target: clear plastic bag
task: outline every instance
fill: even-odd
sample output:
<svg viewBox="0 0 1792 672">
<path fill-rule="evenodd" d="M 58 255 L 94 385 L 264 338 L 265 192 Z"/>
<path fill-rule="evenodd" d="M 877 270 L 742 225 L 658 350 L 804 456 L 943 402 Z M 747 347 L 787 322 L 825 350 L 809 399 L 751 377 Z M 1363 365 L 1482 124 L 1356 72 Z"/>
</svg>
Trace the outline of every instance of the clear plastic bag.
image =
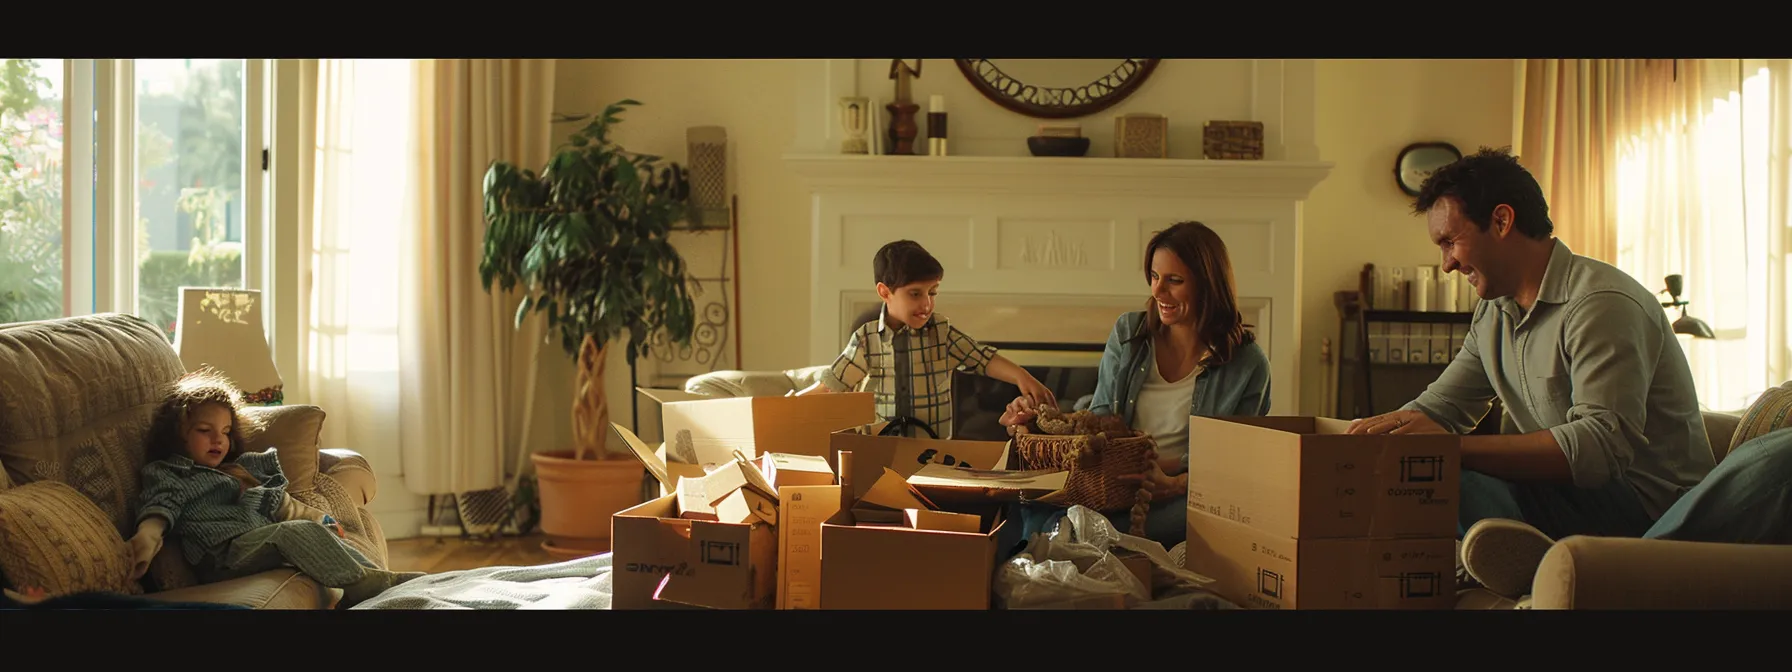
<svg viewBox="0 0 1792 672">
<path fill-rule="evenodd" d="M 1003 609 L 1056 609 L 1097 608 L 1118 599 L 1125 608 L 1152 608 L 1153 596 L 1168 589 L 1188 588 L 1197 590 L 1213 580 L 1183 569 L 1160 544 L 1145 538 L 1119 533 L 1105 517 L 1083 506 L 1072 506 L 1053 529 L 1034 534 L 1023 551 L 1004 564 L 997 573 L 995 591 Z M 1116 547 L 1137 551 L 1152 561 L 1152 587 L 1140 581 L 1113 551 Z M 1184 596 L 1173 608 L 1226 608 L 1220 604 L 1197 606 Z"/>
</svg>

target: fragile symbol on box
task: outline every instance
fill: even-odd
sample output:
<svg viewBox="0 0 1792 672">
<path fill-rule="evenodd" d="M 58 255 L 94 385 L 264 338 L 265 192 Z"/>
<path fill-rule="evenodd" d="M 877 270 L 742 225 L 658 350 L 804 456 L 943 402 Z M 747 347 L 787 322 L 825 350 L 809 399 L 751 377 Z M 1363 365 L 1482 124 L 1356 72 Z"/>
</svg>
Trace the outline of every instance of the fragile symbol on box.
<svg viewBox="0 0 1792 672">
<path fill-rule="evenodd" d="M 1258 592 L 1275 599 L 1282 599 L 1283 578 L 1279 573 L 1259 567 L 1258 584 Z"/>
<path fill-rule="evenodd" d="M 702 542 L 701 551 L 701 560 L 704 564 L 723 565 L 735 566 L 741 564 L 740 546 L 737 542 L 706 541 Z"/>
<path fill-rule="evenodd" d="M 1444 457 L 1435 455 L 1425 456 L 1406 456 L 1401 458 L 1401 482 L 1433 482 L 1442 480 Z"/>
<path fill-rule="evenodd" d="M 1402 598 L 1428 598 L 1437 596 L 1440 592 L 1441 576 L 1436 572 L 1403 572 L 1397 576 L 1400 583 L 1400 594 Z"/>
</svg>

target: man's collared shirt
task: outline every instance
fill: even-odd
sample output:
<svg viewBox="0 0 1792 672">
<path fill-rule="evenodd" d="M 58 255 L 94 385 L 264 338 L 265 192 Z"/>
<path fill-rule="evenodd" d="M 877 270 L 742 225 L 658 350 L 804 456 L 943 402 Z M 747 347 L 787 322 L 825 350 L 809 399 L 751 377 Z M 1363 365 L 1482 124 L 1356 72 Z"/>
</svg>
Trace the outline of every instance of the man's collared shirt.
<svg viewBox="0 0 1792 672">
<path fill-rule="evenodd" d="M 1518 432 L 1550 431 L 1568 459 L 1576 487 L 1597 488 L 1620 476 L 1635 489 L 1651 517 L 1657 518 L 1715 466 L 1687 359 L 1656 296 L 1629 275 L 1608 264 L 1574 254 L 1557 239 L 1536 300 L 1527 315 L 1511 296 L 1479 302 L 1465 344 L 1438 379 L 1402 410 L 1421 410 L 1449 431 L 1465 435 L 1487 411 L 1495 395 Z"/>
</svg>

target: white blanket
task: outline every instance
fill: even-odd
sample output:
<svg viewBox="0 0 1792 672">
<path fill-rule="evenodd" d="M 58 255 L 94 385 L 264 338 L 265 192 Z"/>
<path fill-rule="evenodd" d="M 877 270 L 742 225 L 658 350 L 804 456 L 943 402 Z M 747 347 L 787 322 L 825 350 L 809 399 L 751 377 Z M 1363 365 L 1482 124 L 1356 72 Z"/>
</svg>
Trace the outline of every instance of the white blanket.
<svg viewBox="0 0 1792 672">
<path fill-rule="evenodd" d="M 354 609 L 414 610 L 453 609 L 610 609 L 612 596 L 611 553 L 546 565 L 513 567 L 493 567 L 438 573 L 406 582 L 358 605 Z"/>
</svg>

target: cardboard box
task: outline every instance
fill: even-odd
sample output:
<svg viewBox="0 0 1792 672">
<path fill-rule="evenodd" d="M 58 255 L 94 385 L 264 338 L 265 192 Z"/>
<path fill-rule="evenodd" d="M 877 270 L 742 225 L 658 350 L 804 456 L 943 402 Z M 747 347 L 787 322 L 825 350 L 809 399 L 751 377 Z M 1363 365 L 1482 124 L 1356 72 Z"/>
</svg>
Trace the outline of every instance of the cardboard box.
<svg viewBox="0 0 1792 672">
<path fill-rule="evenodd" d="M 663 403 L 660 408 L 669 455 L 678 461 L 708 467 L 722 464 L 734 458 L 737 450 L 748 459 L 756 458 L 762 451 L 819 456 L 832 461 L 831 435 L 837 430 L 866 425 L 875 420 L 873 395 L 867 391 L 794 397 L 758 397 L 706 398 Z"/>
<path fill-rule="evenodd" d="M 802 486 L 835 485 L 837 480 L 834 468 L 824 456 L 797 455 L 773 452 L 762 455 L 765 479 L 775 488 L 780 490 L 787 486 Z"/>
<path fill-rule="evenodd" d="M 997 541 L 1005 524 L 1000 503 L 1026 492 L 1045 492 L 1061 487 L 1068 472 L 1058 472 L 1054 478 L 1030 472 L 1008 473 L 961 468 L 966 465 L 1006 465 L 1007 443 L 879 437 L 842 433 L 834 435 L 841 475 L 841 507 L 822 527 L 822 609 L 990 609 Z M 921 506 L 903 505 L 901 517 L 887 523 L 861 525 L 854 512 L 855 504 L 889 474 L 907 480 Z M 950 513 L 976 515 L 979 525 L 969 532 L 962 516 L 931 514 L 934 501 L 953 501 Z"/>
<path fill-rule="evenodd" d="M 1207 588 L 1246 609 L 1453 609 L 1455 601 L 1454 538 L 1359 539 L 1295 539 L 1201 512 L 1189 507 L 1185 568 L 1216 580 Z"/>
<path fill-rule="evenodd" d="M 821 579 L 821 524 L 840 510 L 839 484 L 819 486 L 787 486 L 779 489 L 779 509 L 781 522 L 778 528 L 779 544 L 777 609 L 820 609 Z"/>
<path fill-rule="evenodd" d="M 665 438 L 661 432 L 663 425 L 662 409 L 664 404 L 674 402 L 707 399 L 712 397 L 686 392 L 680 389 L 636 387 L 635 392 L 640 397 L 644 397 L 637 406 L 639 414 L 636 430 L 641 438 L 649 444 L 664 444 Z M 619 405 L 613 408 L 624 408 Z"/>
<path fill-rule="evenodd" d="M 821 525 L 822 547 L 822 608 L 830 610 L 875 609 L 959 609 L 986 610 L 990 608 L 997 536 L 1004 522 L 997 511 L 985 516 L 981 532 L 958 532 L 914 529 L 901 526 L 856 526 L 852 511 L 842 509 Z"/>
<path fill-rule="evenodd" d="M 664 496 L 615 514 L 612 520 L 613 556 L 613 609 L 660 609 L 692 606 L 725 609 L 769 609 L 775 606 L 777 539 L 773 526 L 760 521 L 745 524 L 679 519 L 675 496 Z"/>
<path fill-rule="evenodd" d="M 1460 437 L 1453 435 L 1343 435 L 1349 423 L 1337 419 L 1294 416 L 1213 418 L 1195 416 L 1190 419 L 1189 507 L 1195 511 L 1249 525 L 1278 537 L 1297 539 L 1423 537 L 1454 538 L 1457 526 L 1460 479 Z"/>
</svg>

